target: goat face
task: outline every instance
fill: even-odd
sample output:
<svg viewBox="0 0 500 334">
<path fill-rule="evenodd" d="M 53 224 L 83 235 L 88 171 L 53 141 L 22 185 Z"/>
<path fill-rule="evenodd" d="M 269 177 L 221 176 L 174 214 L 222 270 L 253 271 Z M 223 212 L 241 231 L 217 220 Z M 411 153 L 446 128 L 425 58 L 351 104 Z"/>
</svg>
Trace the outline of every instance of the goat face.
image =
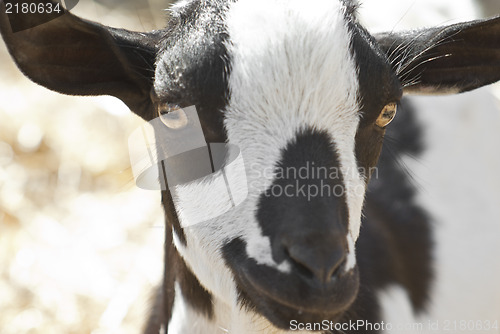
<svg viewBox="0 0 500 334">
<path fill-rule="evenodd" d="M 375 124 L 382 111 L 393 110 L 402 93 L 399 81 L 382 52 L 369 44 L 371 40 L 364 38 L 364 33 L 349 17 L 345 5 L 330 1 L 318 1 L 313 7 L 300 1 L 293 1 L 286 4 L 254 1 L 240 1 L 223 12 L 223 31 L 213 35 L 200 33 L 206 26 L 178 27 L 182 32 L 171 41 L 167 41 L 156 70 L 155 94 L 160 102 L 162 93 L 172 97 L 171 87 L 190 87 L 189 103 L 197 102 L 204 132 L 240 147 L 247 171 L 248 198 L 232 210 L 218 217 L 176 232 L 176 247 L 205 286 L 230 304 L 238 295 L 278 325 L 285 326 L 289 320 L 299 317 L 310 320 L 329 319 L 338 315 L 354 300 L 358 286 L 358 275 L 355 264 L 354 244 L 359 232 L 362 205 L 369 168 L 374 167 L 381 147 L 385 124 Z M 176 202 L 181 226 L 192 225 L 184 211 L 191 212 L 204 201 L 216 201 L 205 196 L 213 185 L 205 181 L 176 188 Z M 374 97 L 362 95 L 370 83 L 361 83 L 356 69 L 361 66 L 356 59 L 357 51 L 370 58 L 370 64 L 363 64 L 367 76 L 376 77 L 382 88 Z M 174 11 L 179 20 L 207 10 L 189 4 Z M 216 104 L 223 107 L 212 108 L 214 95 L 227 100 Z M 272 15 L 262 12 L 261 7 L 271 7 Z M 207 74 L 210 80 L 219 79 L 207 85 Z M 207 103 L 198 103 L 204 99 L 212 99 Z M 364 109 L 362 103 L 371 98 Z M 390 119 L 394 114 L 383 116 Z"/>
<path fill-rule="evenodd" d="M 173 7 L 171 20 L 165 30 L 148 33 L 137 33 L 105 27 L 68 14 L 26 32 L 12 33 L 5 13 L 0 20 L 2 33 L 12 55 L 25 74 L 38 83 L 66 94 L 108 94 L 120 97 L 134 112 L 149 121 L 170 102 L 183 106 L 196 105 L 207 142 L 225 141 L 240 148 L 246 170 L 246 178 L 232 180 L 233 189 L 249 189 L 246 201 L 221 215 L 204 211 L 197 214 L 214 217 L 193 226 L 184 212 L 195 212 L 198 206 L 218 211 L 220 203 L 206 195 L 212 186 L 208 181 L 176 186 L 174 199 L 167 196 L 167 210 L 177 251 L 204 287 L 219 300 L 230 305 L 241 303 L 270 320 L 277 327 L 287 328 L 291 319 L 307 322 L 339 319 L 357 297 L 359 274 L 356 264 L 355 246 L 360 230 L 363 199 L 371 168 L 375 166 L 381 149 L 385 126 L 391 121 L 403 90 L 438 93 L 466 91 L 498 80 L 498 39 L 494 37 L 500 29 L 500 19 L 496 19 L 402 34 L 369 35 L 355 20 L 355 6 L 348 1 L 315 0 L 307 3 L 298 0 L 288 1 L 241 0 L 237 2 L 223 1 L 187 1 Z M 50 41 L 53 33 L 62 37 L 57 49 L 40 45 L 40 41 Z M 56 72 L 49 69 L 53 63 L 60 64 Z M 34 19 L 29 14 L 15 19 Z"/>
</svg>

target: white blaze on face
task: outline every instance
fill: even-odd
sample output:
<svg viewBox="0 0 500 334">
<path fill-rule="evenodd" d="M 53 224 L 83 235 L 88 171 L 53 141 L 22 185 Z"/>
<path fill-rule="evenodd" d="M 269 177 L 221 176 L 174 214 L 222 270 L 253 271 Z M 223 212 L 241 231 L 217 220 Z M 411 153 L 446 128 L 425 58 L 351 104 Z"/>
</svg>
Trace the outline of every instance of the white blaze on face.
<svg viewBox="0 0 500 334">
<path fill-rule="evenodd" d="M 358 88 L 356 66 L 349 47 L 351 38 L 340 2 L 329 0 L 290 0 L 240 0 L 231 6 L 227 18 L 227 25 L 230 41 L 227 45 L 232 65 L 229 81 L 231 97 L 225 112 L 225 125 L 230 143 L 240 147 L 249 176 L 249 197 L 240 210 L 241 217 L 231 223 L 231 229 L 241 232 L 241 236 L 247 243 L 247 253 L 259 263 L 277 266 L 272 259 L 269 239 L 263 235 L 255 216 L 258 198 L 272 183 L 272 178 L 263 177 L 264 171 L 273 170 L 280 157 L 280 152 L 296 135 L 300 129 L 310 127 L 328 132 L 336 146 L 341 169 L 344 173 L 345 190 L 349 214 L 349 270 L 354 264 L 354 241 L 358 238 L 365 187 L 358 171 L 355 155 L 355 136 L 359 121 Z"/>
</svg>

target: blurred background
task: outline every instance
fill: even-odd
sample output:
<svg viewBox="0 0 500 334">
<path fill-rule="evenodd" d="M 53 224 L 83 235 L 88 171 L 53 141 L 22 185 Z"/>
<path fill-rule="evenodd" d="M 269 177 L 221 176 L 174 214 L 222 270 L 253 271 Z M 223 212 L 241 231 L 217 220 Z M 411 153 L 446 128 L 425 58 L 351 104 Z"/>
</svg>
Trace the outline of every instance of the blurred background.
<svg viewBox="0 0 500 334">
<path fill-rule="evenodd" d="M 127 137 L 142 121 L 135 116 L 119 101 L 110 97 L 73 97 L 63 96 L 35 85 L 22 76 L 9 57 L 4 44 L 0 43 L 0 330 L 0 334 L 45 333 L 139 333 L 148 310 L 152 288 L 160 281 L 162 266 L 163 221 L 159 193 L 138 189 L 134 184 L 127 152 Z M 500 14 L 500 1 L 496 0 L 425 0 L 403 1 L 366 0 L 361 12 L 368 27 L 377 30 L 439 24 Z M 82 0 L 72 11 L 76 14 L 111 26 L 143 31 L 161 28 L 167 18 L 168 1 L 150 0 Z M 497 84 L 492 92 L 500 102 L 500 90 Z"/>
<path fill-rule="evenodd" d="M 152 288 L 160 281 L 162 270 L 163 221 L 159 193 L 138 189 L 133 181 L 127 149 L 128 135 L 141 124 L 141 120 L 132 114 L 124 104 L 112 97 L 71 97 L 58 94 L 38 86 L 23 77 L 10 58 L 2 41 L 0 45 L 0 314 L 0 334 L 40 333 L 138 333 L 149 307 Z M 108 25 L 142 31 L 161 28 L 165 21 L 168 2 L 155 0 L 145 1 L 93 1 L 83 0 L 72 10 L 76 14 Z"/>
</svg>

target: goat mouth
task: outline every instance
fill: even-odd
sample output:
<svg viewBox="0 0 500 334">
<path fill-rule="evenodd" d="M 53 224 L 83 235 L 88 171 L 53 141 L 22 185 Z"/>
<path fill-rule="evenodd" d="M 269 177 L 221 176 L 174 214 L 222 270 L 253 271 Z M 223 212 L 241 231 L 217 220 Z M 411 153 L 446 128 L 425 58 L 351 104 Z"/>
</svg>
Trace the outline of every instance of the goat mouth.
<svg viewBox="0 0 500 334">
<path fill-rule="evenodd" d="M 239 290 L 240 302 L 268 319 L 275 327 L 286 330 L 290 330 L 291 322 L 295 321 L 303 323 L 321 323 L 325 321 L 332 322 L 338 321 L 344 314 L 344 313 L 354 301 L 357 295 L 357 279 L 354 273 L 352 279 L 356 281 L 356 286 L 349 288 L 343 285 L 341 293 L 334 291 L 317 296 L 315 292 L 300 290 L 300 287 L 296 287 L 291 284 L 284 288 L 289 292 L 285 295 L 281 292 L 264 287 L 251 276 L 247 274 L 239 275 L 237 280 Z M 279 278 L 276 283 L 283 282 Z M 311 295 L 304 298 L 305 294 Z"/>
<path fill-rule="evenodd" d="M 316 286 L 296 273 L 286 273 L 265 265 L 257 264 L 255 260 L 246 256 L 244 245 L 239 241 L 234 240 L 225 247 L 231 247 L 230 251 L 224 252 L 226 263 L 233 273 L 239 294 L 239 301 L 242 306 L 267 318 L 276 327 L 290 331 L 291 321 L 295 320 L 303 323 L 329 321 L 337 321 L 352 304 L 357 296 L 359 285 L 359 273 L 357 267 L 343 275 L 327 286 Z"/>
</svg>

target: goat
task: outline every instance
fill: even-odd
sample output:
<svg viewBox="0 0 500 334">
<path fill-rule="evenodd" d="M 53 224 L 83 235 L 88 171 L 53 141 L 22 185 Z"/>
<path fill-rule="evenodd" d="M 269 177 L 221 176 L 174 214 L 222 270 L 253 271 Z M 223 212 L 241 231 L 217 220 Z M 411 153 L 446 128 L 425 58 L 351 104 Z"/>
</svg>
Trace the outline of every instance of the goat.
<svg viewBox="0 0 500 334">
<path fill-rule="evenodd" d="M 177 186 L 175 198 L 169 190 L 161 191 L 166 217 L 164 281 L 145 332 L 196 333 L 216 333 L 226 330 L 232 333 L 287 333 L 296 329 L 329 333 L 378 333 L 378 328 L 352 328 L 351 323 L 380 323 L 381 317 L 377 292 L 394 283 L 404 287 L 416 312 L 425 310 L 433 276 L 431 253 L 433 240 L 429 214 L 413 201 L 413 186 L 381 147 L 386 130 L 406 141 L 395 153 L 418 153 L 419 128 L 415 127 L 410 109 L 394 119 L 404 93 L 448 94 L 466 92 L 500 80 L 500 18 L 407 32 L 370 35 L 356 20 L 357 4 L 349 0 L 278 1 L 248 0 L 189 1 L 178 2 L 172 9 L 172 17 L 164 30 L 141 33 L 112 28 L 79 18 L 67 12 L 59 17 L 17 13 L 6 15 L 3 0 L 1 6 L 0 30 L 10 52 L 22 72 L 35 82 L 59 92 L 74 95 L 112 95 L 122 100 L 133 112 L 150 122 L 171 105 L 196 106 L 206 142 L 227 142 L 240 148 L 247 170 L 247 180 L 234 180 L 236 189 L 249 185 L 246 201 L 217 217 L 190 227 L 184 212 L 214 199 L 204 196 L 212 185 L 204 181 Z M 335 174 L 293 177 L 282 171 L 296 171 L 332 170 Z M 300 189 L 325 189 L 342 189 L 341 193 L 305 196 Z M 14 33 L 9 22 L 20 22 L 31 29 Z M 298 324 L 326 324 L 330 326 L 309 328 Z M 295 194 L 277 193 L 272 190 L 294 189 Z M 378 175 L 370 176 L 380 157 Z M 41 18 L 48 22 L 36 26 Z"/>
</svg>

